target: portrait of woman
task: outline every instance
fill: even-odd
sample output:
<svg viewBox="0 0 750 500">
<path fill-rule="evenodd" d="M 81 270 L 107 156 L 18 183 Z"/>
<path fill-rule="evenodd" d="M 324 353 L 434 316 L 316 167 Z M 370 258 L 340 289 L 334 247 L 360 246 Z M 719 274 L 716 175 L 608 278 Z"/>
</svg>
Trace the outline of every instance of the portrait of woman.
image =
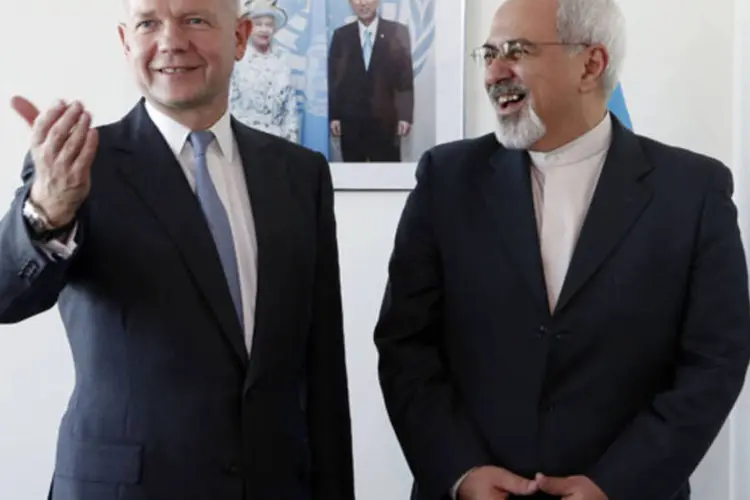
<svg viewBox="0 0 750 500">
<path fill-rule="evenodd" d="M 254 23 L 245 56 L 235 64 L 232 76 L 230 95 L 230 110 L 235 117 L 247 126 L 270 133 L 296 143 L 299 142 L 299 120 L 296 93 L 291 76 L 291 69 L 287 61 L 285 52 L 276 46 L 273 36 L 287 23 L 287 16 L 284 10 L 278 7 L 275 0 L 251 0 L 245 4 L 246 14 Z"/>
</svg>

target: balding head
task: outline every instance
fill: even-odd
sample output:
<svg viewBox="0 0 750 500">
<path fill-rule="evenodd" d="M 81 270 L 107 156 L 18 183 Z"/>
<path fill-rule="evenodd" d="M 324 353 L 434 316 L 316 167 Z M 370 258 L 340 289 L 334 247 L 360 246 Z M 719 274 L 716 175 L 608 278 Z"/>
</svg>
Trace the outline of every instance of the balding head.
<svg viewBox="0 0 750 500">
<path fill-rule="evenodd" d="M 505 145 L 516 148 L 550 149 L 559 146 L 583 133 L 597 124 L 606 112 L 606 102 L 617 84 L 624 51 L 624 24 L 622 15 L 614 0 L 506 0 L 496 11 L 485 49 L 480 53 L 485 64 L 485 82 L 499 116 L 498 136 Z"/>
<path fill-rule="evenodd" d="M 238 18 L 242 13 L 241 0 L 221 0 L 227 8 L 229 12 L 233 13 Z M 121 0 L 121 4 L 123 9 L 123 13 L 126 18 L 130 15 L 130 0 Z"/>
</svg>

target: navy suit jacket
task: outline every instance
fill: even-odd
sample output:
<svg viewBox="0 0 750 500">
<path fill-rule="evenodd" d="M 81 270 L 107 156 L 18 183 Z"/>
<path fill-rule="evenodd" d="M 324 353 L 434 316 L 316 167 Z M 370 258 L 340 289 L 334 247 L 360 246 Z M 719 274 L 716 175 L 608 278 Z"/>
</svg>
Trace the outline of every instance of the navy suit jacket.
<svg viewBox="0 0 750 500">
<path fill-rule="evenodd" d="M 14 324 L 58 304 L 73 354 L 76 384 L 60 426 L 51 496 L 52 500 L 228 500 L 257 499 L 312 500 L 353 499 L 350 423 L 332 186 L 328 165 L 322 156 L 231 120 L 243 162 L 256 226 L 258 246 L 258 294 L 253 348 L 249 359 L 215 247 L 198 203 L 174 155 L 146 113 L 142 101 L 121 121 L 99 128 L 100 143 L 92 169 L 92 191 L 78 212 L 77 252 L 68 260 L 48 260 L 31 242 L 20 212 L 35 170 L 28 158 L 22 171 L 23 184 L 0 225 L 0 322 Z"/>
<path fill-rule="evenodd" d="M 750 351 L 750 317 L 746 263 L 733 202 L 731 172 L 718 161 L 634 134 L 614 119 L 613 140 L 555 311 L 550 313 L 547 303 L 526 153 L 503 149 L 492 135 L 439 146 L 425 154 L 418 167 L 418 184 L 408 199 L 398 228 L 389 269 L 389 281 L 375 338 L 380 355 L 380 378 L 389 416 L 415 478 L 414 499 L 444 499 L 455 481 L 470 468 L 492 463 L 531 479 L 537 471 L 554 476 L 587 475 L 613 500 L 688 500 L 689 478 L 721 428 L 743 385 Z"/>
<path fill-rule="evenodd" d="M 374 41 L 369 68 L 365 67 L 359 35 L 359 23 L 355 21 L 336 29 L 333 33 L 328 60 L 329 104 L 329 119 L 356 122 L 365 120 L 367 124 L 374 126 L 371 122 L 374 117 L 384 132 L 393 136 L 396 132 L 396 125 L 399 120 L 413 123 L 414 101 L 414 81 L 412 55 L 408 28 L 400 23 L 379 17 L 378 32 Z"/>
</svg>

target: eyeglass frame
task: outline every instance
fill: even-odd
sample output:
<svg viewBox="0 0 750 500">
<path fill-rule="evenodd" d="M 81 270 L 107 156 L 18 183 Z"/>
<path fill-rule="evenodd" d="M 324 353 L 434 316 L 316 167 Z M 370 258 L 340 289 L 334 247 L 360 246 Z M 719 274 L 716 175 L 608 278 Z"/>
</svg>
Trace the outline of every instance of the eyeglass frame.
<svg viewBox="0 0 750 500">
<path fill-rule="evenodd" d="M 484 64 L 487 68 L 500 57 L 506 61 L 516 61 L 522 55 L 528 55 L 532 54 L 532 49 L 536 47 L 547 46 L 565 46 L 570 47 L 577 46 L 589 48 L 590 44 L 581 42 L 536 42 L 524 39 L 512 39 L 504 42 L 499 46 L 497 46 L 487 43 L 471 51 L 471 56 L 476 62 Z M 485 50 L 495 52 L 490 61 L 487 61 L 486 57 L 480 57 L 480 53 Z M 512 57 L 507 56 L 511 52 L 510 46 L 515 46 L 520 51 L 518 56 Z"/>
</svg>

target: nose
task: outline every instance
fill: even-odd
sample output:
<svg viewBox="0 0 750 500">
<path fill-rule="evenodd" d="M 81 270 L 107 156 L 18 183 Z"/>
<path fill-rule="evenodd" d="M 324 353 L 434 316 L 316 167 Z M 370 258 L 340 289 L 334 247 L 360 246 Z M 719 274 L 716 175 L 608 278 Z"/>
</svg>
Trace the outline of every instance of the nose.
<svg viewBox="0 0 750 500">
<path fill-rule="evenodd" d="M 158 45 L 160 52 L 179 52 L 187 50 L 189 43 L 188 38 L 185 32 L 179 24 L 172 22 L 167 22 L 162 25 L 159 35 Z"/>
<path fill-rule="evenodd" d="M 498 57 L 493 60 L 490 64 L 485 67 L 485 83 L 489 85 L 497 83 L 504 80 L 513 78 L 515 75 L 509 63 L 502 58 Z"/>
</svg>

